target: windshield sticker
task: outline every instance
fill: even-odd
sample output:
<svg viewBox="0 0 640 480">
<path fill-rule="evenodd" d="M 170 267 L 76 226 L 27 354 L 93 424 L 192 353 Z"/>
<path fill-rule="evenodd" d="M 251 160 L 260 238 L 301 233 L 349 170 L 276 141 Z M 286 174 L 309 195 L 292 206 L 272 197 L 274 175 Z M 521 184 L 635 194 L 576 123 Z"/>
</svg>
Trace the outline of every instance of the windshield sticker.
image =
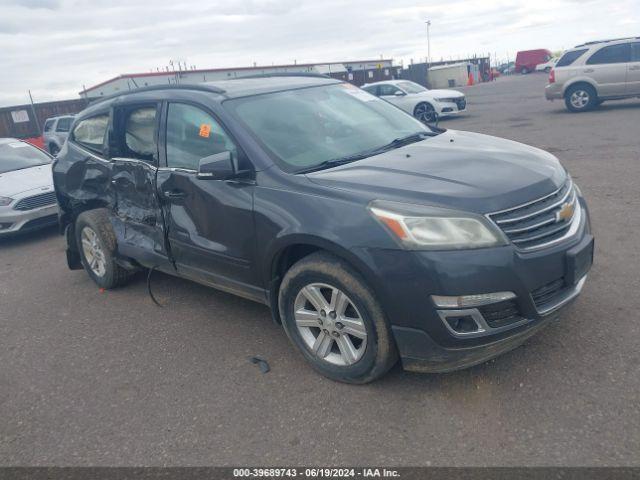
<svg viewBox="0 0 640 480">
<path fill-rule="evenodd" d="M 16 142 L 13 143 L 9 143 L 8 146 L 12 148 L 24 148 L 29 146 L 26 143 Z"/>
<path fill-rule="evenodd" d="M 211 129 L 211 125 L 205 124 L 200 124 L 199 136 L 204 138 L 208 138 L 210 137 Z"/>
</svg>

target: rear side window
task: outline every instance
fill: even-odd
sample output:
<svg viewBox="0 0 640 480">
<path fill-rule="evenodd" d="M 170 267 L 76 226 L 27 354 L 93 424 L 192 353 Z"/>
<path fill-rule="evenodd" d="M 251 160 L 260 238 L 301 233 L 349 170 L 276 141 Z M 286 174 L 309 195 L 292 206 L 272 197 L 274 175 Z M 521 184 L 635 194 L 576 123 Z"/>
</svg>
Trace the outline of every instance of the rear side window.
<svg viewBox="0 0 640 480">
<path fill-rule="evenodd" d="M 619 44 L 621 45 L 616 45 L 605 47 L 593 54 L 586 63 L 590 65 L 605 64 L 626 63 L 630 61 L 630 44 Z"/>
<path fill-rule="evenodd" d="M 640 62 L 640 42 L 636 42 L 631 44 L 632 52 L 632 56 L 631 61 L 634 62 Z"/>
<path fill-rule="evenodd" d="M 56 122 L 52 119 L 48 120 L 47 120 L 44 125 L 44 132 L 48 132 L 52 130 L 54 122 Z"/>
<path fill-rule="evenodd" d="M 568 52 L 563 55 L 558 61 L 555 66 L 560 67 L 568 66 L 572 64 L 585 53 L 589 49 L 582 49 Z"/>
<path fill-rule="evenodd" d="M 58 120 L 56 128 L 56 132 L 69 132 L 72 122 L 73 118 L 62 118 Z"/>
<path fill-rule="evenodd" d="M 198 169 L 200 159 L 212 155 L 226 151 L 231 151 L 234 157 L 237 158 L 237 148 L 220 125 L 211 115 L 196 107 L 184 104 L 172 103 L 168 107 L 166 146 L 167 166 L 171 168 L 181 168 L 193 170 Z"/>
<path fill-rule="evenodd" d="M 125 142 L 126 146 L 129 151 L 126 156 L 135 158 L 151 162 L 155 159 L 157 153 L 156 134 L 156 107 L 145 107 L 131 111 L 127 117 L 125 123 Z"/>
<path fill-rule="evenodd" d="M 102 114 L 80 121 L 75 127 L 73 133 L 73 137 L 76 142 L 88 148 L 97 152 L 101 152 L 103 146 L 109 120 L 109 116 L 106 114 Z"/>
</svg>

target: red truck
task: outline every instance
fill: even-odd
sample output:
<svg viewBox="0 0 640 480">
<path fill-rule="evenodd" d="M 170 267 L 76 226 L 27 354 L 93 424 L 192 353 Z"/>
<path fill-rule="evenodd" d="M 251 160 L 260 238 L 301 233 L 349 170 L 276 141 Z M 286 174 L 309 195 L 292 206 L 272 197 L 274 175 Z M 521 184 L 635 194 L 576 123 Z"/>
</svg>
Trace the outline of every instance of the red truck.
<svg viewBox="0 0 640 480">
<path fill-rule="evenodd" d="M 539 64 L 548 62 L 552 57 L 552 53 L 546 49 L 534 49 L 536 50 L 519 51 L 516 56 L 515 69 L 516 73 L 526 74 L 535 71 L 535 67 Z"/>
</svg>

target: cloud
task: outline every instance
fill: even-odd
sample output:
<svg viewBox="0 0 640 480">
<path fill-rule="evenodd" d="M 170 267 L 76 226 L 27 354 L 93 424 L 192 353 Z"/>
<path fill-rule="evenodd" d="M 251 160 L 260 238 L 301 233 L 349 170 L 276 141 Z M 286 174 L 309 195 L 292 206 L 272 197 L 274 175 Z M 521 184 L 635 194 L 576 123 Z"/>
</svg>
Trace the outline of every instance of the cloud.
<svg viewBox="0 0 640 480">
<path fill-rule="evenodd" d="M 27 89 L 31 89 L 37 101 L 76 98 L 83 85 L 88 87 L 123 73 L 153 71 L 168 64 L 170 59 L 181 59 L 200 68 L 280 64 L 298 62 L 322 62 L 367 58 L 392 57 L 398 62 L 420 61 L 426 57 L 426 18 L 431 19 L 431 52 L 434 59 L 491 53 L 501 58 L 514 57 L 517 50 L 532 48 L 562 49 L 591 39 L 637 34 L 640 15 L 636 0 L 618 0 L 612 4 L 604 0 L 548 0 L 544 2 L 525 0 L 322 0 L 144 0 L 0 0 L 0 46 L 3 73 L 0 77 L 0 105 L 23 104 Z"/>
</svg>

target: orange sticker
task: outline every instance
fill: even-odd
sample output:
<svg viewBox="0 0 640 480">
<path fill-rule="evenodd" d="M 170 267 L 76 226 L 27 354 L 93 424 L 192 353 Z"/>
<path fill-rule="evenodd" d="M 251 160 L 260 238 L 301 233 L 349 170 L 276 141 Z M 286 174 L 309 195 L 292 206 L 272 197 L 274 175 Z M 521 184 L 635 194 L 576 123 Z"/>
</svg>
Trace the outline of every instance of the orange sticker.
<svg viewBox="0 0 640 480">
<path fill-rule="evenodd" d="M 211 125 L 205 124 L 200 124 L 199 136 L 205 138 L 209 138 L 211 131 Z"/>
</svg>

